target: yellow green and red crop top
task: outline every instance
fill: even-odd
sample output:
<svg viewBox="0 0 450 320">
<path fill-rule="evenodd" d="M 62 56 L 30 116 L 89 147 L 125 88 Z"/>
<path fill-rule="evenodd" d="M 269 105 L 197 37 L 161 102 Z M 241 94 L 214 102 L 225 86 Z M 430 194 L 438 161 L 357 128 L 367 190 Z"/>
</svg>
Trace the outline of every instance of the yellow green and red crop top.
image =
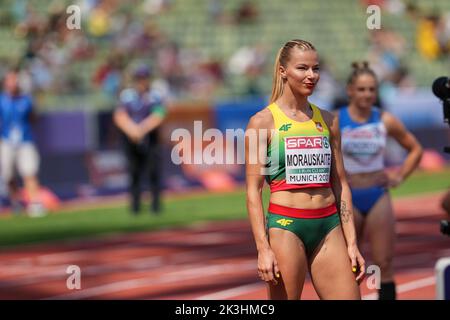
<svg viewBox="0 0 450 320">
<path fill-rule="evenodd" d="M 312 119 L 302 122 L 296 121 L 286 116 L 277 104 L 273 103 L 267 107 L 271 112 L 274 120 L 275 132 L 267 149 L 268 162 L 267 166 L 268 172 L 266 176 L 266 180 L 270 187 L 271 192 L 306 188 L 323 187 L 330 187 L 331 154 L 330 137 L 329 129 L 324 120 L 318 107 L 310 103 L 313 113 Z"/>
</svg>

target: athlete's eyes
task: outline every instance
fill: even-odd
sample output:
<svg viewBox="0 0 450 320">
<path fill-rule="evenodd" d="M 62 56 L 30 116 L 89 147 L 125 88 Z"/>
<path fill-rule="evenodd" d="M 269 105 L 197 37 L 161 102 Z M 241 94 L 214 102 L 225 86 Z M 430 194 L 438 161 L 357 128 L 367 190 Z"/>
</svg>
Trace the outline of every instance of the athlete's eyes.
<svg viewBox="0 0 450 320">
<path fill-rule="evenodd" d="M 371 92 L 375 92 L 375 88 L 373 87 L 369 88 L 358 88 L 356 89 L 360 92 L 363 92 L 367 90 Z"/>
<path fill-rule="evenodd" d="M 308 70 L 309 68 L 305 66 L 300 66 L 296 68 L 299 70 Z M 320 69 L 320 67 L 314 67 L 311 69 L 315 72 L 318 72 Z"/>
</svg>

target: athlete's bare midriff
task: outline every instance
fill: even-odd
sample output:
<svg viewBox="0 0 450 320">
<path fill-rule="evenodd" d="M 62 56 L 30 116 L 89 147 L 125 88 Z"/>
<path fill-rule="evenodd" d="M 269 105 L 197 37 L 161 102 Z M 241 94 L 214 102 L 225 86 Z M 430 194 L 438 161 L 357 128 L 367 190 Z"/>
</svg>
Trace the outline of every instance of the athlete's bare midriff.
<svg viewBox="0 0 450 320">
<path fill-rule="evenodd" d="M 324 188 L 310 188 L 291 190 L 280 191 L 272 192 L 270 196 L 270 202 L 276 204 L 292 208 L 311 209 L 318 209 L 327 207 L 331 205 L 335 202 L 335 198 L 331 188 L 328 187 Z"/>
<path fill-rule="evenodd" d="M 386 175 L 383 169 L 378 171 L 371 172 L 365 173 L 351 174 L 347 174 L 347 176 L 350 187 L 355 188 L 368 188 L 377 186 L 381 186 L 385 185 L 386 181 Z"/>
</svg>

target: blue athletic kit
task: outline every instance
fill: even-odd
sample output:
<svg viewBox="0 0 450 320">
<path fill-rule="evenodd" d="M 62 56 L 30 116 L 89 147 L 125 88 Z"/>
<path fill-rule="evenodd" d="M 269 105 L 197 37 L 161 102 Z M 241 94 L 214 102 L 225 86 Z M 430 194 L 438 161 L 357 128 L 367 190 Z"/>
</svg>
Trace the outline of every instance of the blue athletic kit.
<svg viewBox="0 0 450 320">
<path fill-rule="evenodd" d="M 339 118 L 342 140 L 342 151 L 345 169 L 348 174 L 367 173 L 384 170 L 384 152 L 386 144 L 386 129 L 381 119 L 381 111 L 372 107 L 370 118 L 362 124 L 351 119 L 347 106 L 339 111 Z M 364 215 L 367 215 L 380 198 L 387 192 L 386 188 L 381 186 L 374 186 L 374 187 L 359 189 L 351 188 L 353 202 L 354 206 Z"/>
</svg>

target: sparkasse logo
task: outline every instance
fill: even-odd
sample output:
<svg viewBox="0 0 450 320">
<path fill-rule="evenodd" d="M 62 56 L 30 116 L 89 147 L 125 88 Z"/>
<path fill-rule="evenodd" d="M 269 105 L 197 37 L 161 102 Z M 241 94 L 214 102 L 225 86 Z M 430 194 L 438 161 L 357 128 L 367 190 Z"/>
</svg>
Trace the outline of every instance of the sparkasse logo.
<svg viewBox="0 0 450 320">
<path fill-rule="evenodd" d="M 323 138 L 325 137 L 319 136 L 312 136 L 310 137 L 290 137 L 286 138 L 286 143 L 287 149 L 300 149 L 298 148 L 305 149 L 319 149 L 323 147 Z"/>
</svg>

